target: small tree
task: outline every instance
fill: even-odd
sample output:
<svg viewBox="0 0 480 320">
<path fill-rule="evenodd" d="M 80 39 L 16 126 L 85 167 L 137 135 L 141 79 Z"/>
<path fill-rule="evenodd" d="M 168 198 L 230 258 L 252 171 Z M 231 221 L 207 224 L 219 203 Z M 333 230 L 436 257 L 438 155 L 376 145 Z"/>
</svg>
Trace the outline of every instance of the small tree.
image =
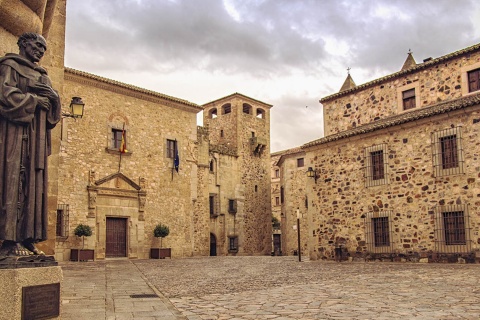
<svg viewBox="0 0 480 320">
<path fill-rule="evenodd" d="M 75 228 L 74 233 L 75 235 L 79 237 L 82 237 L 83 242 L 82 245 L 82 249 L 84 249 L 84 237 L 88 237 L 92 235 L 92 231 L 90 226 L 82 224 L 80 224 Z"/>
<path fill-rule="evenodd" d="M 162 242 L 163 238 L 169 235 L 169 227 L 160 223 L 159 225 L 158 223 L 154 229 L 154 235 L 156 238 L 160 238 L 160 248 L 162 248 Z"/>
</svg>

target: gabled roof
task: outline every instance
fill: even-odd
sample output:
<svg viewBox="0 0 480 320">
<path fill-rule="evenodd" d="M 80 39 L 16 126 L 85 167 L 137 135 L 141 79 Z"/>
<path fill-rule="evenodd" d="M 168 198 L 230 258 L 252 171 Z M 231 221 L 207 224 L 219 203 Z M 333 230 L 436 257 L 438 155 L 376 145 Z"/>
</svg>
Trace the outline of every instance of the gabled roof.
<svg viewBox="0 0 480 320">
<path fill-rule="evenodd" d="M 208 105 L 213 104 L 222 100 L 228 100 L 236 96 L 246 100 L 250 100 L 254 102 L 259 103 L 268 108 L 270 108 L 274 106 L 261 101 L 247 96 L 237 92 L 234 93 L 229 95 L 212 101 L 206 103 L 201 106 L 204 108 Z"/>
<path fill-rule="evenodd" d="M 277 166 L 281 166 L 281 165 L 285 159 L 295 155 L 301 154 L 306 152 L 303 149 L 302 151 L 302 147 L 297 147 L 289 149 L 279 152 L 277 152 L 277 155 L 281 153 L 282 154 L 275 165 Z"/>
<path fill-rule="evenodd" d="M 358 91 L 390 81 L 394 79 L 405 75 L 414 73 L 432 66 L 439 64 L 444 63 L 449 60 L 455 59 L 459 56 L 467 54 L 476 51 L 480 50 L 480 43 L 471 46 L 446 55 L 417 64 L 409 69 L 403 70 L 369 82 L 357 86 L 353 88 L 330 95 L 320 99 L 320 103 L 326 102 L 352 93 Z"/>
<path fill-rule="evenodd" d="M 351 129 L 327 136 L 307 143 L 301 146 L 302 149 L 331 142 L 382 129 L 426 118 L 480 104 L 480 93 L 442 102 L 433 106 L 427 107 L 401 114 L 392 116 Z"/>
<path fill-rule="evenodd" d="M 72 75 L 83 77 L 83 78 L 96 81 L 123 89 L 127 89 L 123 92 L 131 91 L 137 94 L 134 96 L 141 99 L 149 100 L 156 99 L 166 100 L 174 103 L 178 105 L 182 106 L 190 111 L 197 113 L 203 110 L 202 107 L 194 103 L 188 101 L 163 94 L 153 91 L 142 88 L 103 77 L 82 71 L 66 67 L 64 68 L 65 76 Z"/>
</svg>

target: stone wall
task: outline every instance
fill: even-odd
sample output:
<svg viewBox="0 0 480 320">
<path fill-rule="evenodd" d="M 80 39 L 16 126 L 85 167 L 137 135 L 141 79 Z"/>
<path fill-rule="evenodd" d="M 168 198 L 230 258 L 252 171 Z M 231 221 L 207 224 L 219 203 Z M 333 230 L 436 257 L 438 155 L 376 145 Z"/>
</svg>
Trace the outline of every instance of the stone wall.
<svg viewBox="0 0 480 320">
<path fill-rule="evenodd" d="M 418 65 L 412 69 L 396 73 L 373 81 L 360 86 L 362 90 L 355 89 L 327 97 L 322 99 L 325 123 L 324 128 L 325 136 L 358 127 L 371 122 L 401 113 L 398 101 L 402 88 L 411 87 L 416 87 L 416 93 L 421 107 L 431 106 L 441 101 L 451 100 L 462 96 L 462 87 L 467 85 L 462 83 L 462 68 L 480 63 L 480 51 L 471 49 L 473 46 L 462 51 L 470 51 L 466 54 L 452 54 Z"/>
<path fill-rule="evenodd" d="M 366 253 L 365 216 L 371 212 L 392 211 L 393 225 L 393 253 L 408 255 L 419 254 L 429 254 L 435 251 L 435 233 L 434 208 L 443 205 L 468 205 L 472 234 L 472 250 L 480 250 L 478 232 L 480 225 L 477 200 L 480 196 L 480 169 L 477 164 L 479 124 L 472 125 L 474 119 L 478 119 L 480 107 L 477 106 L 470 112 L 435 118 L 423 123 L 416 123 L 409 127 L 395 130 L 384 130 L 368 135 L 361 135 L 354 139 L 326 144 L 314 150 L 307 150 L 307 156 L 320 173 L 318 183 L 308 188 L 312 204 L 309 212 L 312 216 L 312 224 L 313 246 L 310 250 L 312 258 L 333 258 L 335 245 L 346 244 L 350 253 Z M 440 177 L 435 177 L 433 173 L 431 132 L 452 126 L 462 126 L 462 141 L 465 163 L 463 174 Z M 388 184 L 372 187 L 365 187 L 365 165 L 364 148 L 379 144 L 386 144 L 388 149 Z"/>
<path fill-rule="evenodd" d="M 448 261 L 473 261 L 480 250 L 479 225 L 480 169 L 477 163 L 479 150 L 477 138 L 480 130 L 480 95 L 478 91 L 467 93 L 465 80 L 467 71 L 480 67 L 480 47 L 476 45 L 453 54 L 426 62 L 409 69 L 322 99 L 326 116 L 327 137 L 303 145 L 307 160 L 318 173 L 319 178 L 316 184 L 309 178 L 306 185 L 309 201 L 308 216 L 310 229 L 309 250 L 311 259 L 334 259 L 336 248 L 345 247 L 350 256 L 371 259 L 387 259 L 441 261 L 444 256 L 454 257 Z M 457 169 L 443 174 L 435 169 L 439 162 L 436 153 L 442 153 L 434 143 L 439 141 L 435 135 L 441 132 L 454 132 L 458 161 Z M 447 233 L 442 209 L 458 212 L 463 215 L 455 232 L 463 239 L 456 244 L 446 242 Z M 383 152 L 385 178 L 371 183 L 370 147 Z M 405 87 L 414 87 L 419 101 L 415 109 L 402 111 L 399 95 Z M 372 231 L 372 220 L 380 217 L 388 218 L 388 240 L 378 246 L 372 233 L 382 234 L 378 231 Z"/>
<path fill-rule="evenodd" d="M 193 201 L 198 196 L 192 189 L 192 180 L 197 181 L 197 166 L 196 149 L 197 137 L 196 114 L 201 108 L 192 103 L 155 93 L 88 74 L 69 69 L 66 73 L 64 97 L 81 96 L 85 104 L 85 114 L 81 120 L 63 119 L 60 159 L 59 186 L 59 204 L 69 204 L 70 212 L 70 230 L 68 239 L 60 239 L 57 243 L 57 256 L 59 260 L 68 259 L 69 249 L 78 246 L 78 241 L 72 233 L 77 224 L 86 223 L 93 227 L 94 235 L 88 239 L 90 248 L 96 248 L 97 258 L 102 258 L 105 245 L 100 235 L 103 231 L 103 220 L 107 217 L 121 217 L 128 218 L 129 229 L 128 244 L 128 258 L 148 258 L 149 247 L 159 247 L 158 239 L 153 238 L 153 229 L 157 223 L 166 224 L 170 229 L 170 234 L 163 241 L 163 247 L 171 247 L 173 256 L 192 256 L 195 233 L 193 215 Z M 98 202 L 93 213 L 89 211 L 92 205 L 87 192 L 87 185 L 98 185 L 98 181 L 118 172 L 139 186 L 146 195 L 143 203 L 136 202 L 125 204 L 123 193 L 129 190 L 118 185 L 116 191 L 102 201 L 103 209 Z M 111 144 L 112 129 L 126 129 L 127 153 L 121 155 Z M 173 159 L 166 156 L 166 139 L 177 140 L 180 165 L 178 174 L 173 168 Z M 144 211 L 142 219 L 131 212 Z M 95 178 L 90 177 L 89 172 L 95 172 Z"/>
</svg>

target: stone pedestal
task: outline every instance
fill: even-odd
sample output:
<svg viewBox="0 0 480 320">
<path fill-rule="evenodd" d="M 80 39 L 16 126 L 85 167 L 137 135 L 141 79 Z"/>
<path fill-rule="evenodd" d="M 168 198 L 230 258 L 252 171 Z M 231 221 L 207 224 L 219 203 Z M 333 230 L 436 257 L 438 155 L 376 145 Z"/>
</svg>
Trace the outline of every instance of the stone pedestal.
<svg viewBox="0 0 480 320">
<path fill-rule="evenodd" d="M 52 303 L 58 303 L 60 306 L 60 291 L 58 294 L 58 301 L 54 302 L 56 293 L 55 287 L 58 283 L 58 291 L 60 290 L 61 284 L 63 277 L 61 267 L 57 266 L 42 267 L 0 269 L 0 295 L 1 299 L 0 316 L 0 320 L 22 319 L 24 288 L 26 288 L 26 295 L 29 300 L 30 308 L 29 313 L 39 314 L 46 311 L 48 314 Z M 60 319 L 60 316 L 56 317 L 49 317 L 46 319 Z M 49 303 L 48 307 L 40 304 Z M 32 292 L 35 296 L 32 300 Z"/>
</svg>

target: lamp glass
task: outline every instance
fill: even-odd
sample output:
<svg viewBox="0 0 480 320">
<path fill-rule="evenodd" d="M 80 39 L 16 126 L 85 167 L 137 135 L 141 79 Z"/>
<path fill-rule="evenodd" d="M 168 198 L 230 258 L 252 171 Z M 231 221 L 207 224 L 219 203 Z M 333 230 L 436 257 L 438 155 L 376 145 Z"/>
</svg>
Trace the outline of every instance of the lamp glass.
<svg viewBox="0 0 480 320">
<path fill-rule="evenodd" d="M 313 167 L 309 167 L 307 171 L 307 177 L 315 177 L 315 173 L 312 168 Z"/>
<path fill-rule="evenodd" d="M 76 103 L 72 101 L 71 105 L 70 106 L 71 112 L 74 117 L 79 117 L 79 118 L 83 117 L 84 108 L 84 104 L 82 103 Z"/>
</svg>

